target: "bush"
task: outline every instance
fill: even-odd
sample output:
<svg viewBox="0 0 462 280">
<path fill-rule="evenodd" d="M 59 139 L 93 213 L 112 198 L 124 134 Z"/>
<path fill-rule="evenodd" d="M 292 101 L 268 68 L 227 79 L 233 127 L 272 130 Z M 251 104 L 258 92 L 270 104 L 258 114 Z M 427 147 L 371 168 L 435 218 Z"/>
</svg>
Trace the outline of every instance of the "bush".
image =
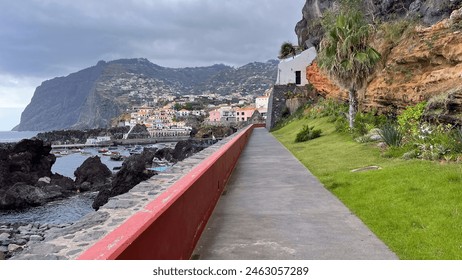
<svg viewBox="0 0 462 280">
<path fill-rule="evenodd" d="M 308 125 L 304 125 L 302 129 L 296 136 L 295 142 L 303 142 L 320 137 L 322 132 L 320 129 L 315 130 L 314 127 L 309 127 Z"/>
<path fill-rule="evenodd" d="M 378 133 L 386 144 L 390 147 L 397 147 L 401 146 L 403 135 L 396 126 L 395 126 L 391 124 L 387 124 L 382 127 Z"/>
<path fill-rule="evenodd" d="M 366 135 L 370 131 L 375 128 L 382 126 L 387 122 L 387 118 L 383 115 L 379 115 L 374 111 L 370 112 L 364 113 L 361 112 L 357 113 L 357 114 L 355 118 L 355 126 L 351 131 L 354 138 L 360 137 Z"/>
<path fill-rule="evenodd" d="M 306 114 L 307 118 L 313 119 L 325 117 L 330 117 L 330 121 L 334 120 L 340 116 L 344 115 L 348 112 L 348 108 L 347 104 L 331 99 L 324 99 L 320 98 L 317 103 L 310 107 L 308 109 Z"/>
<path fill-rule="evenodd" d="M 398 20 L 389 22 L 385 22 L 379 27 L 380 29 L 384 34 L 384 38 L 391 43 L 395 45 L 399 42 L 408 29 L 412 29 L 412 28 L 415 24 L 412 20 L 406 19 L 400 19 L 402 20 Z"/>
<path fill-rule="evenodd" d="M 421 119 L 424 112 L 426 106 L 426 102 L 421 102 L 414 106 L 409 106 L 398 116 L 397 120 L 400 128 L 403 133 L 408 134 L 413 137 L 419 136 Z"/>
</svg>

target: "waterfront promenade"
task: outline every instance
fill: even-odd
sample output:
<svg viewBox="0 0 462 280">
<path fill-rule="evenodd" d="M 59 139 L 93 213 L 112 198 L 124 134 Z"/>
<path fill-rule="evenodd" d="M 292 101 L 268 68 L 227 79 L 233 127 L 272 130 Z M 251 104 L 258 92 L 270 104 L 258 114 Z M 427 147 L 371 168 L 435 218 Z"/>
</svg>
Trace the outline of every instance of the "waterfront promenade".
<svg viewBox="0 0 462 280">
<path fill-rule="evenodd" d="M 255 128 L 221 197 L 196 247 L 193 258 L 200 259 L 307 259 L 322 260 L 397 259 L 396 255 L 389 250 L 372 232 L 315 178 L 297 159 L 264 128 Z"/>
</svg>

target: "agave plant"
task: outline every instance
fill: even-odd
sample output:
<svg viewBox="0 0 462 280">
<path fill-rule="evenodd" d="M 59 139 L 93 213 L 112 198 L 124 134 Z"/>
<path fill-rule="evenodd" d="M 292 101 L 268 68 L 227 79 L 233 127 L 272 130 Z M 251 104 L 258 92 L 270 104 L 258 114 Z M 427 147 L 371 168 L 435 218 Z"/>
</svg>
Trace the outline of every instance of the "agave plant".
<svg viewBox="0 0 462 280">
<path fill-rule="evenodd" d="M 392 146 L 397 147 L 401 146 L 403 135 L 400 131 L 395 125 L 391 124 L 385 124 L 378 132 L 378 133 L 382 139 L 387 145 L 391 147 Z"/>
</svg>

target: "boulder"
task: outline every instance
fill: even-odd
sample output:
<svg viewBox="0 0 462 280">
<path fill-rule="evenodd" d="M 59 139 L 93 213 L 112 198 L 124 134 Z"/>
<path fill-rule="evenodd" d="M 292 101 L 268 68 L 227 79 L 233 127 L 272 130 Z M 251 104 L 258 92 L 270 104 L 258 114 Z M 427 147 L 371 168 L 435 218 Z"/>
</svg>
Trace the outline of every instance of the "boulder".
<svg viewBox="0 0 462 280">
<path fill-rule="evenodd" d="M 67 191 L 72 191 L 72 192 L 76 190 L 74 181 L 70 178 L 62 175 L 58 173 L 56 173 L 52 175 L 50 184 L 59 186 L 62 188 Z"/>
<path fill-rule="evenodd" d="M 103 205 L 107 203 L 110 197 L 113 197 L 127 192 L 139 183 L 149 178 L 158 173 L 146 169 L 147 166 L 151 166 L 154 156 L 154 152 L 146 148 L 140 155 L 133 155 L 126 159 L 122 165 L 122 167 L 113 180 L 110 188 L 102 189 L 98 194 L 93 203 L 92 207 L 97 210 Z"/>
<path fill-rule="evenodd" d="M 137 123 L 128 136 L 128 139 L 146 139 L 151 137 L 145 125 L 138 124 Z"/>
<path fill-rule="evenodd" d="M 32 185 L 36 184 L 39 178 L 48 177 L 52 176 L 51 168 L 56 160 L 54 155 L 50 153 L 52 147 L 48 144 L 44 144 L 43 141 L 35 139 L 25 139 L 13 146 L 4 146 L 0 148 L 0 188 L 13 185 L 20 182 Z"/>
<path fill-rule="evenodd" d="M 75 178 L 76 176 L 75 184 L 77 188 L 82 191 L 87 191 L 89 190 L 94 191 L 98 191 L 104 186 L 109 183 L 111 179 L 112 173 L 106 165 L 102 163 L 100 157 L 94 156 L 95 157 L 90 157 L 84 161 L 80 167 L 74 172 Z"/>
<path fill-rule="evenodd" d="M 200 151 L 209 146 L 208 141 L 204 141 L 188 139 L 189 140 L 184 140 L 180 141 L 176 144 L 172 155 L 176 162 L 177 161 L 181 161 L 190 156 Z"/>
<path fill-rule="evenodd" d="M 0 189 L 0 209 L 3 210 L 21 209 L 41 205 L 47 202 L 60 198 L 64 198 L 67 194 L 61 187 L 53 185 L 49 185 L 41 187 L 32 186 L 24 183 L 16 183 L 15 185 Z"/>
</svg>

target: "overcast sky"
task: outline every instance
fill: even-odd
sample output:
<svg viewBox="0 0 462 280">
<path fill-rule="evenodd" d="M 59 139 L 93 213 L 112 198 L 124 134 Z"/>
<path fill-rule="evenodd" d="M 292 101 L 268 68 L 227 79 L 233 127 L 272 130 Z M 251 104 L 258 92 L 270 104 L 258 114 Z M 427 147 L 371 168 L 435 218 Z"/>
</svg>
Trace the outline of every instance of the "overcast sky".
<svg viewBox="0 0 462 280">
<path fill-rule="evenodd" d="M 146 58 L 159 65 L 169 67 L 203 66 L 222 63 L 234 66 L 241 66 L 252 61 L 266 61 L 277 57 L 280 44 L 285 41 L 297 42 L 294 27 L 302 17 L 301 12 L 306 0 L 80 0 L 0 0 L 0 131 L 9 130 L 19 122 L 20 113 L 30 101 L 35 89 L 42 81 L 59 76 L 65 76 L 71 73 L 96 64 L 101 59 L 108 61 L 121 58 Z"/>
</svg>

